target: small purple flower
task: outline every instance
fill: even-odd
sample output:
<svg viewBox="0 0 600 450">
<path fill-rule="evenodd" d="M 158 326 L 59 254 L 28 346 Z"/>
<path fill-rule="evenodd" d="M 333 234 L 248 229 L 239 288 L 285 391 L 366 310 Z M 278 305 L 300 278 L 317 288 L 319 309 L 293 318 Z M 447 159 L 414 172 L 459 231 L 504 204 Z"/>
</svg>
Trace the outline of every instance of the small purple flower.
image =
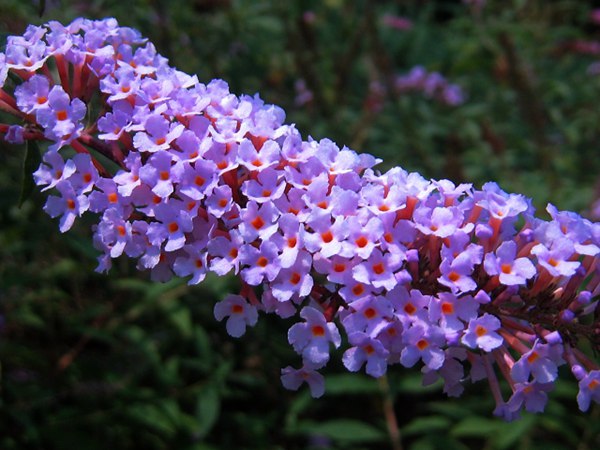
<svg viewBox="0 0 600 450">
<path fill-rule="evenodd" d="M 393 289 L 398 283 L 396 273 L 400 268 L 403 262 L 401 255 L 389 253 L 383 254 L 379 249 L 374 249 L 369 259 L 357 265 L 353 269 L 353 275 L 356 281 L 371 285 L 376 288 L 382 287 L 389 291 Z"/>
<path fill-rule="evenodd" d="M 564 362 L 561 356 L 563 351 L 563 345 L 555 345 L 543 344 L 537 339 L 531 350 L 523 354 L 519 360 L 514 365 L 511 370 L 511 377 L 516 382 L 524 383 L 528 381 L 531 373 L 535 382 L 540 383 L 551 383 L 558 377 L 558 366 Z"/>
<path fill-rule="evenodd" d="M 84 195 L 77 195 L 71 184 L 67 181 L 61 181 L 55 186 L 61 195 L 60 197 L 54 196 L 49 196 L 43 209 L 53 218 L 61 216 L 59 229 L 63 233 L 69 230 L 77 217 L 82 215 L 89 207 L 89 199 Z"/>
<path fill-rule="evenodd" d="M 400 362 L 406 367 L 412 367 L 421 358 L 429 369 L 435 370 L 442 366 L 445 359 L 445 353 L 440 347 L 445 344 L 444 334 L 440 328 L 429 324 L 425 322 L 417 322 L 408 328 L 404 330 L 402 337 L 406 347 L 402 350 Z"/>
<path fill-rule="evenodd" d="M 243 240 L 239 233 L 235 230 L 231 230 L 229 233 L 229 238 L 221 236 L 216 236 L 208 242 L 208 251 L 211 257 L 210 266 L 210 270 L 220 276 L 222 276 L 234 269 L 234 273 L 238 272 L 240 263 L 239 252 L 243 244 Z"/>
<path fill-rule="evenodd" d="M 99 179 L 99 175 L 98 171 L 94 165 L 91 156 L 86 153 L 79 153 L 74 155 L 72 159 L 75 165 L 76 171 L 69 179 L 77 193 L 87 193 L 91 191 Z"/>
<path fill-rule="evenodd" d="M 517 414 L 524 404 L 526 411 L 533 413 L 538 413 L 543 412 L 548 399 L 546 392 L 553 390 L 554 384 L 552 383 L 527 382 L 523 383 L 515 383 L 515 390 L 507 403 L 507 408 Z"/>
<path fill-rule="evenodd" d="M 40 75 L 33 75 L 30 79 L 24 82 L 15 89 L 15 97 L 20 110 L 27 114 L 31 114 L 41 109 L 49 108 L 48 97 L 50 89 L 50 85 L 47 77 Z"/>
<path fill-rule="evenodd" d="M 118 185 L 118 193 L 125 197 L 130 197 L 136 188 L 141 185 L 141 180 L 139 176 L 139 170 L 142 166 L 142 159 L 140 153 L 134 152 L 130 152 L 125 159 L 124 163 L 128 170 L 121 170 L 117 172 L 113 178 L 114 182 Z"/>
<path fill-rule="evenodd" d="M 358 331 L 366 333 L 370 336 L 376 336 L 380 329 L 384 327 L 393 317 L 393 305 L 384 297 L 380 297 L 369 296 L 362 299 L 354 301 L 350 306 L 350 313 L 343 318 L 342 323 L 348 335 Z"/>
<path fill-rule="evenodd" d="M 300 385 L 304 382 L 308 383 L 312 398 L 320 398 L 324 393 L 325 389 L 323 376 L 314 369 L 309 366 L 311 365 L 305 365 L 299 369 L 295 369 L 289 366 L 281 370 L 281 382 L 286 389 L 294 390 L 295 391 L 299 389 Z"/>
<path fill-rule="evenodd" d="M 118 192 L 118 187 L 112 179 L 102 177 L 97 181 L 96 186 L 97 189 L 92 192 L 89 196 L 90 204 L 90 210 L 94 212 L 102 212 L 109 208 L 114 208 L 119 210 L 123 216 L 124 207 L 128 206 L 128 201 L 124 200 L 122 196 Z"/>
<path fill-rule="evenodd" d="M 341 217 L 337 217 L 332 225 L 329 214 L 324 214 L 308 222 L 312 232 L 305 233 L 304 238 L 307 250 L 314 253 L 318 252 L 322 256 L 327 258 L 337 254 L 341 251 L 342 246 L 342 242 L 346 237 L 348 232 L 347 227 L 347 222 Z"/>
<path fill-rule="evenodd" d="M 250 199 L 258 203 L 263 203 L 269 201 L 273 201 L 279 198 L 283 193 L 286 186 L 286 183 L 279 178 L 281 172 L 271 168 L 267 168 L 259 173 L 256 179 L 252 179 L 245 181 L 242 185 L 241 192 Z"/>
<path fill-rule="evenodd" d="M 183 171 L 183 166 L 179 164 L 172 165 L 173 157 L 168 151 L 158 151 L 149 158 L 148 162 L 139 169 L 139 176 L 141 180 L 152 188 L 152 192 L 164 200 L 171 195 L 174 190 L 173 183 L 180 181 Z"/>
<path fill-rule="evenodd" d="M 261 171 L 269 167 L 275 166 L 279 163 L 280 157 L 280 150 L 279 146 L 275 141 L 269 140 L 265 142 L 259 151 L 254 145 L 250 139 L 244 139 L 240 142 L 237 155 L 239 163 L 251 171 Z"/>
<path fill-rule="evenodd" d="M 277 220 L 279 216 L 279 212 L 272 202 L 267 202 L 260 205 L 253 201 L 249 201 L 240 214 L 242 221 L 239 226 L 240 233 L 246 242 L 250 243 L 254 241 L 258 238 L 263 240 L 267 240 L 276 232 L 278 227 Z"/>
<path fill-rule="evenodd" d="M 600 403 L 600 370 L 592 370 L 583 377 L 579 382 L 579 390 L 577 398 L 579 409 L 584 412 L 588 410 L 592 400 L 596 403 Z"/>
<path fill-rule="evenodd" d="M 123 101 L 113 105 L 113 111 L 107 113 L 103 116 L 99 118 L 97 122 L 99 131 L 102 133 L 97 136 L 101 139 L 111 141 L 119 139 L 124 132 L 128 130 L 132 122 L 132 109 L 130 103 Z M 139 154 L 131 152 L 130 155 L 135 154 Z"/>
<path fill-rule="evenodd" d="M 71 99 L 61 86 L 55 85 L 48 94 L 48 108 L 44 108 L 36 110 L 36 117 L 38 122 L 44 129 L 44 136 L 56 143 L 49 147 L 49 151 L 55 151 L 79 136 L 80 132 L 83 130 L 83 126 L 80 122 L 84 118 L 87 111 L 86 105 L 78 98 Z"/>
<path fill-rule="evenodd" d="M 117 258 L 122 254 L 127 244 L 132 238 L 132 226 L 130 222 L 126 221 L 116 209 L 110 208 L 105 211 L 95 233 L 95 243 L 101 243 L 104 251 L 110 254 L 110 258 Z"/>
<path fill-rule="evenodd" d="M 204 280 L 207 270 L 207 256 L 206 247 L 200 242 L 196 241 L 183 247 L 182 249 L 188 255 L 177 257 L 173 265 L 173 270 L 178 276 L 185 277 L 190 275 L 192 276 L 188 282 L 188 285 L 197 284 Z"/>
<path fill-rule="evenodd" d="M 574 246 L 572 242 L 565 238 L 560 238 L 552 243 L 550 249 L 541 243 L 532 248 L 531 253 L 537 257 L 538 264 L 545 268 L 553 277 L 564 276 L 568 277 L 572 276 L 580 265 L 580 261 L 569 261 L 574 252 Z"/>
<path fill-rule="evenodd" d="M 241 337 L 245 332 L 247 326 L 254 326 L 258 319 L 258 313 L 256 307 L 247 302 L 243 296 L 230 294 L 223 300 L 215 304 L 214 311 L 215 318 L 220 321 L 227 317 L 226 327 L 228 334 L 234 337 Z"/>
<path fill-rule="evenodd" d="M 384 375 L 387 369 L 387 359 L 389 353 L 380 341 L 362 332 L 354 332 L 349 335 L 349 341 L 352 346 L 344 352 L 343 359 L 344 366 L 349 370 L 353 372 L 358 371 L 366 362 L 366 373 L 376 378 Z"/>
<path fill-rule="evenodd" d="M 503 338 L 495 331 L 501 327 L 501 323 L 499 319 L 491 314 L 486 313 L 475 319 L 470 320 L 467 330 L 461 339 L 462 343 L 471 348 L 480 348 L 487 352 L 491 352 L 492 350 L 501 346 L 503 342 Z"/>
<path fill-rule="evenodd" d="M 473 223 L 468 223 L 463 226 L 464 217 L 462 213 L 458 208 L 454 207 L 449 208 L 439 207 L 433 208 L 421 207 L 416 209 L 413 216 L 416 228 L 424 234 L 429 235 L 433 235 L 441 238 L 445 238 L 454 234 L 459 230 L 468 233 L 473 229 Z"/>
<path fill-rule="evenodd" d="M 526 280 L 531 278 L 536 274 L 536 270 L 533 264 L 529 259 L 524 257 L 520 258 L 516 258 L 517 250 L 517 244 L 513 241 L 505 241 L 497 249 L 495 254 L 489 253 L 485 255 L 484 264 L 484 268 L 489 275 L 499 275 L 500 283 L 510 286 L 526 284 Z"/>
<path fill-rule="evenodd" d="M 329 359 L 329 344 L 332 343 L 336 349 L 341 345 L 341 338 L 338 330 L 335 324 L 327 321 L 321 312 L 312 307 L 308 306 L 301 310 L 300 315 L 306 322 L 293 324 L 288 333 L 288 340 L 296 352 L 302 354 L 304 361 L 312 364 L 317 368 L 321 367 L 326 364 Z"/>
<path fill-rule="evenodd" d="M 426 366 L 422 368 L 423 376 L 423 386 L 431 385 L 441 377 L 444 381 L 443 392 L 450 397 L 458 397 L 463 393 L 464 389 L 463 383 L 464 377 L 464 370 L 462 362 L 466 359 L 466 352 L 464 348 L 450 347 L 445 350 L 446 355 L 442 367 L 436 370 L 432 370 Z"/>
<path fill-rule="evenodd" d="M 310 273 L 312 259 L 309 253 L 305 251 L 301 251 L 298 256 L 293 265 L 287 268 L 282 268 L 279 272 L 278 276 L 273 280 L 271 287 L 273 295 L 280 301 L 286 301 L 296 294 L 301 298 L 308 296 L 313 288 L 313 279 Z"/>
<path fill-rule="evenodd" d="M 229 211 L 231 210 L 233 204 L 233 200 L 231 188 L 226 185 L 221 185 L 214 188 L 214 189 L 209 197 L 205 199 L 204 203 L 206 206 L 208 213 L 216 218 L 220 218 Z"/>
<path fill-rule="evenodd" d="M 383 225 L 380 219 L 373 217 L 365 224 L 358 216 L 352 216 L 348 218 L 348 234 L 347 241 L 343 244 L 342 256 L 350 257 L 357 255 L 363 259 L 368 259 L 380 238 L 383 236 Z"/>
<path fill-rule="evenodd" d="M 59 152 L 47 152 L 43 154 L 42 163 L 39 167 L 33 174 L 36 185 L 41 186 L 47 185 L 41 191 L 43 192 L 56 186 L 60 181 L 65 180 L 75 173 L 76 169 L 74 162 L 70 159 L 65 162 Z"/>
<path fill-rule="evenodd" d="M 161 115 L 153 114 L 146 119 L 145 123 L 144 132 L 138 132 L 133 139 L 133 143 L 136 149 L 141 152 L 146 152 L 155 153 L 162 150 L 166 150 L 170 148 L 171 142 L 181 135 L 185 127 L 181 124 L 171 123 Z"/>
<path fill-rule="evenodd" d="M 440 266 L 441 276 L 437 279 L 440 283 L 450 288 L 453 293 L 463 293 L 470 292 L 477 288 L 477 285 L 471 276 L 472 274 L 474 265 L 472 255 L 467 252 L 463 252 L 453 259 L 443 259 Z"/>
<path fill-rule="evenodd" d="M 240 249 L 240 261 L 248 267 L 241 270 L 241 275 L 245 282 L 253 286 L 259 286 L 264 280 L 273 281 L 281 270 L 278 259 L 278 250 L 276 245 L 272 242 L 267 240 L 262 242 L 258 249 L 251 245 L 243 245 Z"/>
<path fill-rule="evenodd" d="M 459 297 L 450 293 L 440 292 L 438 296 L 432 297 L 428 307 L 429 315 L 429 319 L 434 322 L 439 322 L 440 326 L 447 332 L 451 333 L 461 331 L 465 328 L 465 323 L 476 317 L 479 308 L 479 304 L 471 295 L 464 295 Z"/>
<path fill-rule="evenodd" d="M 217 170 L 216 166 L 212 161 L 202 160 L 198 160 L 193 165 L 186 163 L 179 163 L 183 165 L 179 187 L 179 191 L 194 200 L 201 200 L 206 197 L 211 195 L 212 191 L 218 183 L 218 179 L 216 174 Z"/>
<path fill-rule="evenodd" d="M 155 209 L 155 215 L 157 222 L 150 223 L 147 234 L 149 240 L 152 245 L 160 245 L 166 241 L 164 249 L 167 253 L 182 248 L 186 242 L 186 234 L 193 230 L 192 219 L 186 211 L 178 209 L 176 205 L 165 203 L 161 203 Z"/>
<path fill-rule="evenodd" d="M 405 327 L 409 327 L 415 322 L 427 320 L 428 308 L 431 301 L 431 295 L 423 295 L 420 290 L 414 289 L 409 292 L 404 286 L 397 286 L 385 296 L 391 302 L 394 307 L 396 315 Z"/>
</svg>

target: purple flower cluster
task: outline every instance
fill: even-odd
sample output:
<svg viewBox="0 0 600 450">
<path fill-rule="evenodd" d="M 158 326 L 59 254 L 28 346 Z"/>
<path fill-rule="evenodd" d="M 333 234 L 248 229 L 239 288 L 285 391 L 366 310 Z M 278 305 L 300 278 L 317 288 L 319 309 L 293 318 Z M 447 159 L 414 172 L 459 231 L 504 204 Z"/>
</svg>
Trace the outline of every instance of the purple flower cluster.
<svg viewBox="0 0 600 450">
<path fill-rule="evenodd" d="M 50 143 L 34 178 L 42 190 L 51 192 L 44 209 L 59 221 L 63 233 L 87 210 L 97 215 L 93 241 L 100 252 L 98 271 L 108 271 L 113 259 L 127 254 L 159 281 L 185 276 L 190 284 L 201 283 L 209 271 L 220 276 L 232 273 L 240 279 L 241 289 L 215 305 L 215 318 L 225 320 L 228 333 L 238 337 L 257 322 L 259 312 L 300 318 L 289 330 L 288 341 L 302 359 L 301 367 L 282 369 L 283 386 L 296 390 L 305 381 L 315 397 L 324 393 L 323 377 L 317 372 L 329 362 L 331 351 L 348 342 L 341 358 L 346 369 L 380 377 L 390 365 L 420 366 L 427 384 L 442 378 L 446 394 L 460 396 L 464 379 L 487 379 L 497 404 L 495 413 L 511 421 L 523 410 L 542 412 L 561 365 L 568 364 L 579 383 L 578 404 L 583 411 L 600 399 L 600 369 L 576 345 L 585 338 L 598 348 L 597 296 L 600 291 L 600 225 L 549 206 L 550 221 L 535 218 L 529 199 L 502 191 L 494 182 L 479 189 L 445 180 L 430 180 L 396 167 L 384 173 L 372 169 L 380 160 L 339 146 L 329 140 L 304 140 L 293 125 L 284 124 L 284 111 L 255 97 L 233 95 L 221 79 L 205 84 L 173 68 L 135 30 L 119 27 L 114 19 L 95 21 L 80 19 L 65 27 L 53 21 L 42 27 L 29 27 L 23 36 L 9 38 L 5 54 L 0 54 L 0 108 L 22 119 L 22 125 L 0 124 L 5 141 L 44 140 Z M 444 82 L 420 69 L 413 72 L 406 86 L 421 82 L 435 96 Z M 505 379 L 513 395 L 503 398 L 498 375 Z M 15 88 L 6 79 L 9 70 L 22 80 Z M 98 155 L 113 161 L 115 169 L 101 165 Z M 75 157 L 66 157 L 63 148 L 75 149 Z"/>
<path fill-rule="evenodd" d="M 414 66 L 407 74 L 397 76 L 394 82 L 395 88 L 399 93 L 412 92 L 422 92 L 426 97 L 432 98 L 441 103 L 451 106 L 456 106 L 464 103 L 465 99 L 464 93 L 458 85 L 449 83 L 442 75 L 436 72 L 429 72 L 421 66 Z"/>
</svg>

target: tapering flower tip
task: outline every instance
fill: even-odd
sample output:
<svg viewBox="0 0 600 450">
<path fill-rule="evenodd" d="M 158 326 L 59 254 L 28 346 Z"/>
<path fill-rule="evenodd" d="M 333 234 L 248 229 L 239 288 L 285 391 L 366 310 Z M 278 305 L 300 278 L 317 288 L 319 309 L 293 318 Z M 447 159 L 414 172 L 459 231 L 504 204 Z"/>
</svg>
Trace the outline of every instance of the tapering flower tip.
<svg viewBox="0 0 600 450">
<path fill-rule="evenodd" d="M 220 321 L 227 317 L 226 328 L 228 333 L 234 337 L 241 337 L 245 332 L 247 326 L 254 326 L 258 318 L 258 313 L 256 307 L 252 305 L 242 296 L 230 294 L 223 300 L 215 304 L 214 311 L 215 318 Z"/>
</svg>

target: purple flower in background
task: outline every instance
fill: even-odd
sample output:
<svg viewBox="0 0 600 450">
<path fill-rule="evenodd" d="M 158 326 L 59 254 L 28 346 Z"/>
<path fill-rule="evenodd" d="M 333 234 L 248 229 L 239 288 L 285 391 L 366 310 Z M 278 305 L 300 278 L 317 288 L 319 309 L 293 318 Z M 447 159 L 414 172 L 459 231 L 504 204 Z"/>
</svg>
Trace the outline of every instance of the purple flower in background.
<svg viewBox="0 0 600 450">
<path fill-rule="evenodd" d="M 256 307 L 248 303 L 242 296 L 230 294 L 223 300 L 215 304 L 214 311 L 215 318 L 220 321 L 227 317 L 226 325 L 227 333 L 233 337 L 241 337 L 245 332 L 247 326 L 254 326 L 258 318 L 258 313 Z"/>
<path fill-rule="evenodd" d="M 405 17 L 397 16 L 389 14 L 385 14 L 382 18 L 382 23 L 387 27 L 402 31 L 406 31 L 413 28 L 413 24 L 410 20 Z"/>
</svg>

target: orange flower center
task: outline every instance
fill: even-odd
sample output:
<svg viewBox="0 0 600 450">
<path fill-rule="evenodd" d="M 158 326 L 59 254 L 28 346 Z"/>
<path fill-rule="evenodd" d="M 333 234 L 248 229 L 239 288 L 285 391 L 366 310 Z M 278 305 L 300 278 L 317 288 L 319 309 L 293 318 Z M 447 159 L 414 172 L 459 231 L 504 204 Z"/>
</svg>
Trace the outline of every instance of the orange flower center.
<svg viewBox="0 0 600 450">
<path fill-rule="evenodd" d="M 367 237 L 361 236 L 355 240 L 356 245 L 360 248 L 364 248 L 368 243 Z"/>
<path fill-rule="evenodd" d="M 323 326 L 319 325 L 314 325 L 316 326 L 313 326 L 311 331 L 312 331 L 313 336 L 317 337 L 321 337 L 325 335 L 325 330 Z"/>
<path fill-rule="evenodd" d="M 261 229 L 265 224 L 264 220 L 259 216 L 256 217 L 256 218 L 251 221 L 251 225 L 257 230 Z"/>
<path fill-rule="evenodd" d="M 268 261 L 266 257 L 262 256 L 260 256 L 257 261 L 257 265 L 264 268 L 265 267 L 268 265 Z"/>
</svg>

